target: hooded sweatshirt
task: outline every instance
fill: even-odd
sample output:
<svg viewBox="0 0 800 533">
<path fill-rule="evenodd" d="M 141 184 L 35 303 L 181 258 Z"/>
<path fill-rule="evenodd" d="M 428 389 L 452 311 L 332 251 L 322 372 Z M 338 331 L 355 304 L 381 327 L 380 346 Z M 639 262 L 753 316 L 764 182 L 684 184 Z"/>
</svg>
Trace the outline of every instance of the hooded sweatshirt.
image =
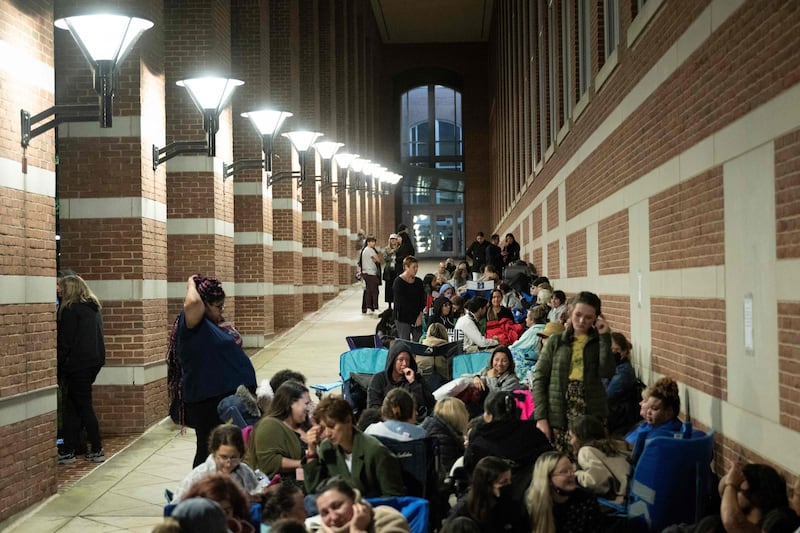
<svg viewBox="0 0 800 533">
<path fill-rule="evenodd" d="M 96 303 L 92 301 L 81 301 L 65 307 L 61 310 L 58 322 L 57 337 L 57 359 L 59 371 L 67 375 L 73 372 L 98 368 L 104 365 L 106 354 L 104 343 L 102 315 Z"/>
<path fill-rule="evenodd" d="M 376 408 L 380 408 L 386 395 L 391 389 L 399 387 L 409 392 L 414 397 L 417 407 L 419 421 L 429 413 L 432 413 L 435 400 L 418 369 L 415 358 L 411 355 L 412 351 L 409 345 L 402 341 L 394 341 L 389 350 L 384 371 L 376 373 L 369 384 L 367 406 Z M 402 353 L 407 353 L 410 357 L 409 367 L 414 371 L 415 377 L 413 383 L 409 383 L 403 375 L 397 382 L 393 380 L 392 372 L 397 358 Z"/>
</svg>

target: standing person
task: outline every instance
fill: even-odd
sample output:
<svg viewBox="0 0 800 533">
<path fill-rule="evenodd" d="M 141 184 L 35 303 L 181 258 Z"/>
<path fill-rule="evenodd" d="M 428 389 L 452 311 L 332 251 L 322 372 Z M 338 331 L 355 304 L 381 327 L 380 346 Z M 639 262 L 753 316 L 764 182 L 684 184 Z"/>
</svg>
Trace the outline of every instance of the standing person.
<svg viewBox="0 0 800 533">
<path fill-rule="evenodd" d="M 257 383 L 253 365 L 243 349 L 241 336 L 231 323 L 226 320 L 222 314 L 225 308 L 225 293 L 218 279 L 197 274 L 188 278 L 184 307 L 173 324 L 167 356 L 168 374 L 168 388 L 171 402 L 170 413 L 175 421 L 196 429 L 196 450 L 193 468 L 206 461 L 210 433 L 220 422 L 216 406 L 224 398 L 233 394 L 239 385 L 244 385 L 254 394 Z"/>
<path fill-rule="evenodd" d="M 360 253 L 359 260 L 359 264 L 365 284 L 362 299 L 362 314 L 366 314 L 368 309 L 372 312 L 376 312 L 380 306 L 378 302 L 380 278 L 381 272 L 379 266 L 382 259 L 380 254 L 375 250 L 376 240 L 375 236 L 367 236 L 365 244 Z"/>
<path fill-rule="evenodd" d="M 505 237 L 505 243 L 501 253 L 502 254 L 504 266 L 507 266 L 519 260 L 520 258 L 520 246 L 512 233 L 507 233 Z"/>
<path fill-rule="evenodd" d="M 534 371 L 533 390 L 535 409 L 534 417 L 540 430 L 549 437 L 557 449 L 566 453 L 569 449 L 568 428 L 573 419 L 580 415 L 589 414 L 605 420 L 608 410 L 606 392 L 601 378 L 609 378 L 614 375 L 615 363 L 611 350 L 611 337 L 609 328 L 601 314 L 601 300 L 595 293 L 584 291 L 579 294 L 573 307 L 569 325 L 563 334 L 551 336 L 541 352 Z"/>
<path fill-rule="evenodd" d="M 422 280 L 416 276 L 419 266 L 417 259 L 411 255 L 403 260 L 403 272 L 394 281 L 393 288 L 395 303 L 395 321 L 398 339 L 417 341 L 421 338 L 423 313 L 427 301 L 427 297 Z"/>
<path fill-rule="evenodd" d="M 403 262 L 406 257 L 413 256 L 415 255 L 415 250 L 413 244 L 409 235 L 407 226 L 404 224 L 400 224 L 397 231 L 397 235 L 400 240 L 395 253 L 395 272 L 402 272 L 405 268 Z"/>
<path fill-rule="evenodd" d="M 394 301 L 393 294 L 393 283 L 397 275 L 395 268 L 396 256 L 396 252 L 398 245 L 398 234 L 392 233 L 389 237 L 387 246 L 381 251 L 384 265 L 383 272 L 383 280 L 385 283 L 385 301 L 388 305 L 388 309 L 392 310 L 392 305 Z"/>
<path fill-rule="evenodd" d="M 500 238 L 498 234 L 493 234 L 491 237 L 491 241 L 486 247 L 486 265 L 492 265 L 497 273 L 502 272 L 504 264 L 502 253 L 502 251 L 499 245 L 500 241 Z"/>
<path fill-rule="evenodd" d="M 58 464 L 70 464 L 76 461 L 75 452 L 86 447 L 80 441 L 81 428 L 85 428 L 91 447 L 85 458 L 93 462 L 103 462 L 105 458 L 100 436 L 99 425 L 93 406 L 92 386 L 105 361 L 103 326 L 100 301 L 80 276 L 68 274 L 60 280 L 60 302 L 57 314 L 57 359 L 58 381 L 61 388 L 64 408 L 63 425 L 64 443 L 58 453 Z"/>
<path fill-rule="evenodd" d="M 473 260 L 471 272 L 482 272 L 483 268 L 486 264 L 486 249 L 489 243 L 485 239 L 483 232 L 478 232 L 476 236 L 476 240 L 470 245 L 466 252 L 467 257 Z"/>
</svg>

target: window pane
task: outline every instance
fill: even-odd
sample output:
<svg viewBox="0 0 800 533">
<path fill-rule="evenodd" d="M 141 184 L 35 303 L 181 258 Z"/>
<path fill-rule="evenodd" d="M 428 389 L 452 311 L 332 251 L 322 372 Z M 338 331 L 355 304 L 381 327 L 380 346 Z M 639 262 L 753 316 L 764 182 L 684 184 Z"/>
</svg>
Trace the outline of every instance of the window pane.
<svg viewBox="0 0 800 533">
<path fill-rule="evenodd" d="M 415 248 L 418 253 L 425 253 L 431 251 L 431 243 L 432 231 L 430 217 L 427 215 L 421 214 L 413 216 L 412 238 L 415 242 Z"/>
</svg>

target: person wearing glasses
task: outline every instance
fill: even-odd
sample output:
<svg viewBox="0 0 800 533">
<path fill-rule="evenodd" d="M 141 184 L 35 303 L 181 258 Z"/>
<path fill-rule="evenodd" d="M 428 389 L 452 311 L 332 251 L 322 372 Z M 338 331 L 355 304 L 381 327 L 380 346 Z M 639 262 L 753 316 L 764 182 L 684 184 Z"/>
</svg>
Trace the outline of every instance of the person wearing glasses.
<svg viewBox="0 0 800 533">
<path fill-rule="evenodd" d="M 257 383 L 254 367 L 242 347 L 242 337 L 223 314 L 225 307 L 225 293 L 220 282 L 216 278 L 195 275 L 188 278 L 186 294 L 182 311 L 174 321 L 170 337 L 167 358 L 168 375 L 167 382 L 170 400 L 170 415 L 176 423 L 194 428 L 196 436 L 196 451 L 193 462 L 194 468 L 206 460 L 208 442 L 212 430 L 221 422 L 216 407 L 222 399 L 233 394 L 241 384 L 255 394 Z"/>
<path fill-rule="evenodd" d="M 211 433 L 208 445 L 209 454 L 204 462 L 193 469 L 180 483 L 174 494 L 172 502 L 178 503 L 194 483 L 210 474 L 219 473 L 228 475 L 239 485 L 242 490 L 254 499 L 259 498 L 263 489 L 254 471 L 246 464 L 241 461 L 245 451 L 241 429 L 231 424 L 223 424 L 217 426 Z"/>
<path fill-rule="evenodd" d="M 575 467 L 566 454 L 557 452 L 548 452 L 541 455 L 535 463 L 532 480 L 526 495 L 526 504 L 532 524 L 532 533 L 593 533 L 603 529 L 599 526 L 603 521 L 596 497 L 578 486 Z"/>
</svg>

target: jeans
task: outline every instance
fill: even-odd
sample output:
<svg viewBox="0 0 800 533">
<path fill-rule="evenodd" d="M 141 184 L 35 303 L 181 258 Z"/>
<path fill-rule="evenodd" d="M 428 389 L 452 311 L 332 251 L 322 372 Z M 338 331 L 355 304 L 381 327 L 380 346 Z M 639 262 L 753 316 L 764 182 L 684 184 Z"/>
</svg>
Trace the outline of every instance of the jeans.
<svg viewBox="0 0 800 533">
<path fill-rule="evenodd" d="M 93 452 L 99 452 L 102 448 L 99 425 L 92 401 L 92 386 L 102 366 L 92 368 L 73 371 L 66 375 L 62 384 L 63 388 L 62 395 L 64 407 L 63 422 L 64 443 L 63 448 L 63 453 L 73 453 L 78 449 L 84 448 L 79 444 L 81 429 L 85 428 Z"/>
<path fill-rule="evenodd" d="M 403 340 L 411 340 L 418 343 L 422 333 L 422 326 L 415 326 L 409 323 L 399 322 L 401 321 L 396 321 L 395 323 L 397 330 L 397 338 Z"/>
</svg>

